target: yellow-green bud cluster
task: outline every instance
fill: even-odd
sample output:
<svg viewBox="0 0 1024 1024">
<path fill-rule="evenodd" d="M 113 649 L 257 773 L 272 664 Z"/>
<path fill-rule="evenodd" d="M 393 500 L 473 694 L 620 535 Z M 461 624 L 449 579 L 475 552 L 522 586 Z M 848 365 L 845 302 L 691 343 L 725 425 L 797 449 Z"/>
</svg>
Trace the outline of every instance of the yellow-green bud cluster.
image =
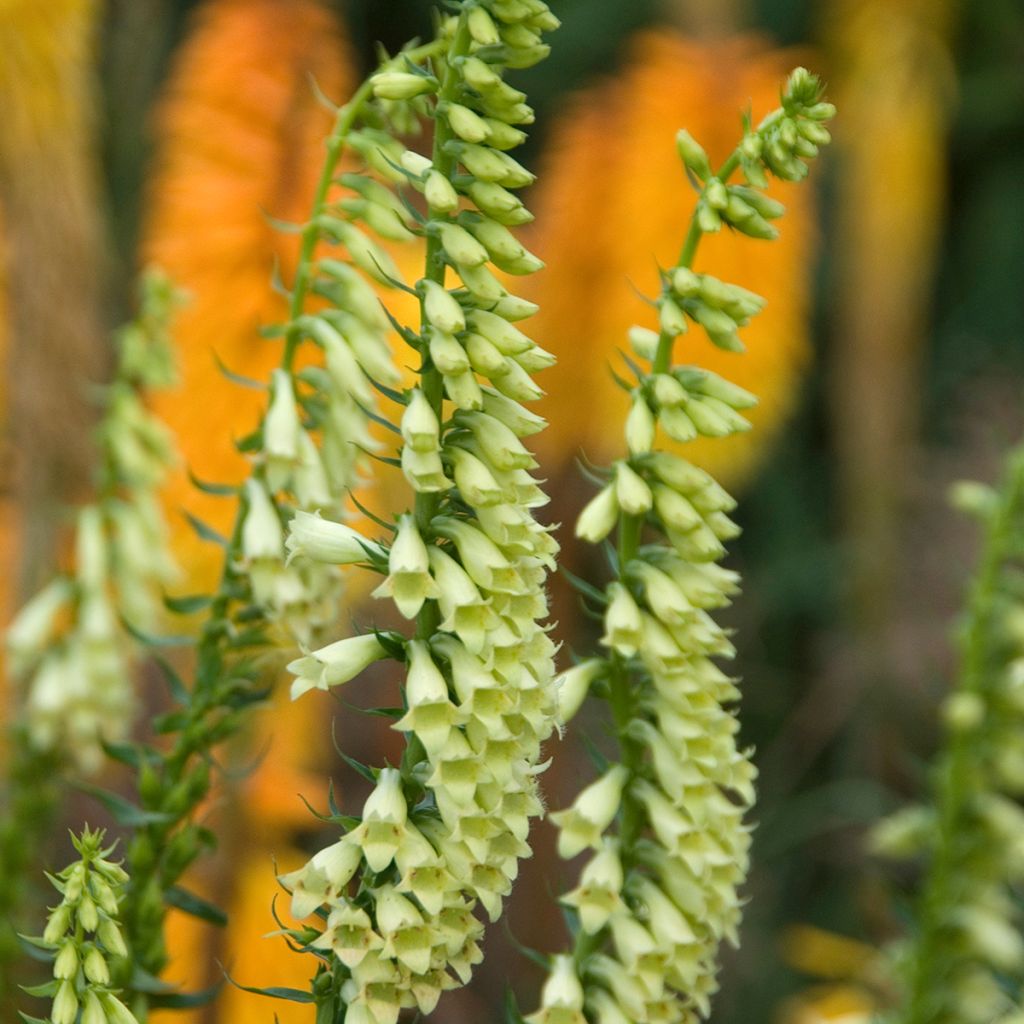
<svg viewBox="0 0 1024 1024">
<path fill-rule="evenodd" d="M 601 543 L 618 528 L 617 577 L 600 596 L 589 586 L 585 593 L 603 606 L 605 656 L 587 659 L 561 675 L 560 710 L 569 718 L 590 691 L 608 698 L 622 750 L 621 763 L 612 762 L 567 808 L 550 815 L 559 830 L 558 851 L 566 859 L 591 851 L 576 887 L 562 899 L 577 915 L 574 955 L 556 955 L 538 1010 L 525 1019 L 531 1024 L 694 1022 L 709 1013 L 721 941 L 737 942 L 741 910 L 738 888 L 746 876 L 751 835 L 743 816 L 753 802 L 755 771 L 748 753 L 737 746 L 736 685 L 714 662 L 735 653 L 726 632 L 712 617 L 738 590 L 738 575 L 716 564 L 739 529 L 729 516 L 736 502 L 706 473 L 680 455 L 657 449 L 658 430 L 679 443 L 704 437 L 724 437 L 750 428 L 741 412 L 756 403 L 753 395 L 712 372 L 671 363 L 672 345 L 692 321 L 700 325 L 714 344 L 729 351 L 743 351 L 737 332 L 765 305 L 758 295 L 689 268 L 701 233 L 728 223 L 752 236 L 773 237 L 769 224 L 783 210 L 754 189 L 727 184 L 742 158 L 739 149 L 715 176 L 702 147 L 684 131 L 676 138 L 681 159 L 703 187 L 678 266 L 663 273 L 658 305 L 660 332 L 633 327 L 629 338 L 636 356 L 651 363 L 649 372 L 630 362 L 637 377 L 624 430 L 628 454 L 603 473 L 605 484 L 580 515 L 575 532 L 586 541 Z M 797 71 L 788 84 L 783 109 L 767 117 L 757 137 L 774 140 L 777 124 L 807 120 L 806 104 L 818 104 L 818 91 Z"/>
<path fill-rule="evenodd" d="M 390 632 L 348 637 L 293 661 L 293 695 L 345 683 L 375 661 L 390 658 L 404 663 L 403 713 L 392 726 L 409 737 L 401 768 L 383 768 L 354 828 L 283 880 L 297 918 L 327 910 L 323 931 L 296 932 L 308 946 L 342 965 L 346 1022 L 393 1024 L 403 1006 L 430 1012 L 444 990 L 466 982 L 481 957 L 478 906 L 494 921 L 518 872 L 531 821 L 542 809 L 535 785 L 541 749 L 555 722 L 554 645 L 541 623 L 549 613 L 544 586 L 557 546 L 532 512 L 548 501 L 530 473 L 538 465 L 522 440 L 545 424 L 523 405 L 542 394 L 531 376 L 553 360 L 516 325 L 537 308 L 510 293 L 496 273 L 528 274 L 540 266 L 509 229 L 531 218 L 513 191 L 533 177 L 506 152 L 525 138 L 518 126 L 533 121 L 525 96 L 504 82 L 505 67 L 526 67 L 547 53 L 540 34 L 558 24 L 540 0 L 469 0 L 443 29 L 449 50 L 443 59 L 386 70 L 370 79 L 390 125 L 400 123 L 400 104 L 435 120 L 433 156 L 396 150 L 390 138 L 374 134 L 372 145 L 426 201 L 426 214 L 402 224 L 426 240 L 427 272 L 414 288 L 421 304 L 421 329 L 401 332 L 423 361 L 419 383 L 394 397 L 401 405 L 399 465 L 416 498 L 414 510 L 399 515 L 388 543 L 361 537 L 342 523 L 297 514 L 285 546 L 295 554 L 337 564 L 361 564 L 385 576 L 374 596 L 391 599 L 400 616 L 417 624 L 411 637 Z M 394 204 L 376 193 L 371 201 L 400 217 Z"/>
<path fill-rule="evenodd" d="M 141 630 L 153 629 L 160 611 L 160 589 L 177 573 L 168 553 L 166 531 L 155 493 L 174 456 L 165 427 L 144 408 L 145 390 L 169 385 L 173 377 L 167 322 L 178 299 L 164 277 L 152 271 L 143 278 L 140 317 L 117 333 L 119 359 L 98 431 L 102 470 L 97 501 L 78 510 L 74 574 L 53 579 L 19 611 L 5 636 L 13 673 L 24 681 L 28 731 L 32 743 L 43 750 L 62 749 L 85 772 L 97 770 L 102 758 L 101 742 L 123 739 L 129 730 L 135 708 L 131 664 L 136 645 L 124 629 L 122 619 Z"/>
<path fill-rule="evenodd" d="M 80 837 L 71 836 L 80 858 L 55 876 L 47 876 L 62 898 L 51 911 L 43 936 L 29 941 L 53 954 L 53 981 L 31 990 L 33 995 L 52 997 L 50 1024 L 136 1024 L 136 1018 L 118 997 L 118 990 L 111 987 L 112 963 L 126 957 L 128 952 L 119 926 L 119 903 L 128 876 L 119 865 L 109 860 L 114 846 L 103 848 L 104 833 L 86 828 Z"/>
<path fill-rule="evenodd" d="M 819 79 L 803 68 L 797 68 L 791 74 L 782 92 L 782 105 L 766 117 L 756 129 L 747 122 L 746 132 L 734 156 L 734 162 L 739 165 L 749 186 L 727 184 L 726 176 L 717 176 L 712 172 L 706 152 L 685 129 L 677 135 L 677 147 L 687 169 L 704 187 L 695 215 L 697 226 L 705 233 L 717 232 L 724 223 L 751 237 L 773 240 L 778 232 L 771 223 L 785 212 L 781 204 L 760 192 L 768 183 L 768 172 L 785 181 L 799 181 L 807 177 L 808 163 L 831 138 L 827 124 L 835 115 L 835 106 L 821 99 L 823 89 Z M 735 166 L 727 163 L 726 168 L 730 174 Z"/>
<path fill-rule="evenodd" d="M 1024 815 L 1019 802 L 1024 795 L 1024 742 L 1021 725 L 1024 708 L 1024 614 L 1018 577 L 1024 509 L 1024 457 L 1019 450 L 1011 456 L 1007 481 L 999 491 L 976 484 L 957 487 L 958 503 L 981 519 L 987 536 L 982 563 L 974 584 L 962 638 L 962 665 L 960 682 L 942 708 L 947 737 L 934 775 L 935 806 L 910 806 L 884 821 L 872 835 L 876 852 L 898 859 L 923 858 L 926 865 L 915 934 L 893 949 L 896 971 L 905 984 L 901 1008 L 888 1018 L 894 1021 L 1016 1024 L 1024 1010 L 1019 995 L 1024 976 L 1024 943 L 1018 889 L 1024 879 Z"/>
</svg>

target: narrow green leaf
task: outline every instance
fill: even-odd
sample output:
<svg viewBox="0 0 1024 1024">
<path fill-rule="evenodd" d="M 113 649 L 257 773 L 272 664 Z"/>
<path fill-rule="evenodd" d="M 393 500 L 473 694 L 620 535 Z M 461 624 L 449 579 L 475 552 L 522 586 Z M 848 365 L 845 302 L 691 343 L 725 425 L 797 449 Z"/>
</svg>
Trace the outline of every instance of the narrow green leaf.
<svg viewBox="0 0 1024 1024">
<path fill-rule="evenodd" d="M 172 821 L 172 816 L 162 812 L 143 810 L 120 795 L 106 790 L 99 786 L 79 780 L 70 783 L 80 790 L 94 797 L 110 812 L 117 822 L 128 827 L 137 827 L 145 825 L 165 823 Z"/>
<path fill-rule="evenodd" d="M 189 479 L 193 486 L 202 492 L 212 496 L 233 497 L 237 497 L 240 492 L 239 487 L 234 485 L 218 484 L 202 480 L 189 469 L 188 474 Z"/>
<path fill-rule="evenodd" d="M 218 368 L 223 376 L 234 383 L 253 390 L 266 391 L 267 389 L 264 383 L 234 372 L 227 367 L 216 353 L 213 354 Z"/>
<path fill-rule="evenodd" d="M 228 919 L 226 914 L 216 906 L 193 893 L 179 886 L 172 886 L 165 891 L 164 897 L 167 904 L 190 915 L 222 927 L 226 926 Z"/>
<path fill-rule="evenodd" d="M 46 983 L 28 986 L 22 985 L 18 987 L 27 994 L 34 997 L 41 998 L 52 997 L 57 992 L 58 982 L 55 980 L 51 980 Z"/>
<path fill-rule="evenodd" d="M 137 641 L 144 646 L 153 648 L 166 647 L 182 647 L 191 646 L 194 641 L 192 637 L 183 635 L 171 635 L 161 636 L 145 632 L 135 626 L 126 619 L 121 619 L 122 624 L 127 632 Z"/>
<path fill-rule="evenodd" d="M 602 591 L 582 578 L 576 575 L 563 566 L 560 569 L 561 573 L 578 592 L 586 596 L 602 607 L 605 607 L 608 603 L 607 595 Z"/>
<path fill-rule="evenodd" d="M 247 986 L 235 981 L 230 976 L 226 976 L 228 981 L 235 987 L 243 991 L 277 999 L 309 1004 L 314 1002 L 314 998 L 311 993 L 298 989 L 283 987 L 273 987 L 263 988 L 252 986 Z"/>
<path fill-rule="evenodd" d="M 193 614 L 209 607 L 213 600 L 212 596 L 207 594 L 195 594 L 178 596 L 164 595 L 163 602 L 166 608 L 173 613 L 183 615 Z"/>
<path fill-rule="evenodd" d="M 228 542 L 224 536 L 197 517 L 191 513 L 186 511 L 184 514 L 187 520 L 200 539 L 214 543 L 227 550 Z"/>
<path fill-rule="evenodd" d="M 153 1009 L 189 1009 L 209 1005 L 216 997 L 223 987 L 222 982 L 200 991 L 191 993 L 177 992 L 156 995 L 151 998 L 150 1004 Z"/>
<path fill-rule="evenodd" d="M 137 769 L 141 761 L 141 756 L 139 748 L 133 744 L 101 741 L 102 748 L 108 757 L 115 761 Z"/>
<path fill-rule="evenodd" d="M 166 659 L 158 655 L 153 655 L 152 659 L 163 677 L 169 692 L 176 704 L 187 707 L 190 703 L 191 695 L 184 683 L 174 668 Z"/>
<path fill-rule="evenodd" d="M 130 983 L 130 988 L 134 991 L 151 995 L 171 995 L 177 991 L 176 986 L 158 978 L 137 965 L 134 965 Z"/>
</svg>

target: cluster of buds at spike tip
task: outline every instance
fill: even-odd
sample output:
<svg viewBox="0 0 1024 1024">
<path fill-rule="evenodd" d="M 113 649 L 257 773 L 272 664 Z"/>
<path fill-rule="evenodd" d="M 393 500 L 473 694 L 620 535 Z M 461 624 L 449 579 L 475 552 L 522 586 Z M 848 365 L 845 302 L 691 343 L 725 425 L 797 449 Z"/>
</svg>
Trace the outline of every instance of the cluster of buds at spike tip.
<svg viewBox="0 0 1024 1024">
<path fill-rule="evenodd" d="M 50 1024 L 136 1024 L 136 1018 L 118 997 L 119 991 L 111 987 L 112 965 L 129 955 L 119 924 L 119 904 L 128 876 L 120 866 L 109 859 L 114 847 L 103 847 L 104 833 L 86 828 L 79 837 L 71 836 L 80 858 L 54 876 L 47 876 L 62 899 L 51 911 L 43 936 L 27 940 L 53 955 L 53 980 L 29 990 L 33 995 L 52 998 Z"/>
<path fill-rule="evenodd" d="M 180 299 L 163 276 L 152 270 L 143 277 L 139 317 L 116 334 L 119 357 L 114 379 L 107 389 L 98 434 L 102 470 L 97 501 L 78 510 L 73 573 L 53 579 L 18 612 L 7 632 L 6 642 L 13 674 L 23 681 L 29 739 L 38 749 L 63 751 L 82 771 L 95 772 L 103 758 L 101 742 L 123 740 L 130 727 L 135 707 L 131 663 L 138 647 L 122 624 L 149 631 L 158 621 L 161 588 L 176 576 L 156 495 L 174 455 L 165 427 L 144 408 L 145 392 L 170 385 L 174 378 L 168 327 L 171 312 Z"/>
<path fill-rule="evenodd" d="M 835 115 L 834 105 L 821 99 L 822 86 L 818 78 L 803 68 L 797 68 L 791 74 L 782 92 L 780 107 L 765 117 L 755 129 L 747 120 L 745 135 L 723 174 L 713 172 L 704 148 L 684 129 L 677 135 L 677 145 L 687 170 L 702 186 L 702 195 L 696 211 L 696 222 L 702 232 L 717 232 L 724 224 L 755 238 L 774 239 L 778 230 L 770 223 L 784 213 L 783 205 L 759 191 L 768 186 L 768 174 L 787 181 L 801 181 L 808 173 L 808 163 L 831 138 L 827 124 Z M 728 184 L 727 178 L 736 165 L 740 166 L 747 185 Z"/>
<path fill-rule="evenodd" d="M 391 659 L 403 665 L 402 713 L 392 727 L 408 736 L 402 766 L 382 769 L 355 825 L 298 871 L 283 877 L 297 919 L 319 911 L 326 925 L 293 934 L 325 958 L 340 981 L 347 1021 L 393 1024 L 403 1006 L 430 1012 L 444 990 L 466 982 L 481 955 L 478 908 L 495 921 L 518 872 L 532 818 L 542 812 L 536 784 L 542 745 L 555 723 L 554 645 L 542 624 L 548 613 L 544 584 L 557 548 L 550 532 L 533 517 L 547 499 L 530 473 L 537 464 L 522 440 L 545 424 L 524 405 L 542 395 L 532 376 L 553 361 L 518 325 L 536 306 L 508 292 L 502 275 L 526 275 L 541 266 L 509 230 L 531 218 L 513 191 L 533 178 L 509 153 L 534 117 L 522 94 L 503 81 L 504 69 L 530 66 L 548 51 L 540 36 L 558 23 L 540 0 L 467 0 L 442 28 L 446 53 L 388 68 L 370 79 L 379 114 L 372 129 L 359 129 L 361 152 L 375 149 L 397 185 L 410 185 L 426 199 L 425 215 L 365 189 L 351 209 L 371 201 L 426 242 L 426 274 L 415 286 L 421 309 L 420 329 L 401 328 L 403 339 L 420 353 L 420 380 L 393 397 L 401 446 L 395 460 L 411 489 L 412 508 L 400 514 L 385 541 L 361 537 L 340 521 L 296 515 L 285 547 L 311 560 L 360 566 L 385 577 L 373 595 L 392 601 L 399 617 L 416 622 L 410 636 L 391 631 L 347 637 L 293 661 L 293 695 L 340 685 L 377 660 Z M 435 122 L 432 156 L 401 150 L 380 124 L 402 124 L 401 106 Z"/>
<path fill-rule="evenodd" d="M 577 884 L 562 900 L 574 912 L 576 939 L 573 956 L 556 955 L 539 1010 L 525 1019 L 532 1024 L 563 1022 L 694 1022 L 710 1013 L 720 943 L 737 943 L 742 904 L 737 890 L 746 876 L 750 836 L 744 817 L 753 802 L 755 771 L 748 751 L 738 746 L 734 706 L 740 691 L 715 661 L 734 655 L 727 633 L 712 616 L 738 592 L 738 575 L 717 563 L 739 530 L 729 516 L 736 503 L 709 474 L 677 453 L 658 449 L 659 431 L 677 443 L 750 429 L 741 412 L 755 404 L 754 396 L 712 372 L 672 362 L 673 344 L 693 321 L 719 348 L 742 353 L 738 332 L 762 308 L 764 300 L 743 288 L 694 271 L 690 267 L 701 233 L 727 223 L 758 237 L 771 237 L 763 224 L 783 211 L 753 188 L 727 184 L 742 158 L 738 149 L 715 176 L 701 146 L 685 131 L 676 140 L 686 168 L 703 186 L 678 267 L 663 272 L 659 297 L 660 333 L 634 327 L 629 334 L 633 350 L 650 368 L 630 361 L 636 384 L 622 383 L 632 398 L 624 429 L 627 455 L 605 471 L 595 470 L 605 484 L 577 519 L 576 535 L 596 545 L 617 531 L 617 576 L 602 593 L 587 584 L 585 592 L 604 612 L 603 654 L 581 662 L 560 675 L 562 713 L 569 718 L 590 694 L 609 700 L 622 754 L 565 809 L 550 815 L 559 830 L 558 851 L 566 859 L 590 851 Z M 758 132 L 771 139 L 784 119 L 809 117 L 803 102 L 815 103 L 815 117 L 826 110 L 800 70 L 790 78 L 784 108 L 767 117 Z"/>
<path fill-rule="evenodd" d="M 964 1024 L 1020 1024 L 1021 1010 L 1018 994 L 1024 979 L 1024 945 L 1018 890 L 1024 875 L 1024 812 L 1019 804 L 1024 794 L 1024 616 L 1018 572 L 1024 549 L 1024 453 L 1019 448 L 1009 459 L 1006 480 L 999 489 L 971 483 L 956 487 L 955 503 L 981 521 L 985 536 L 981 566 L 974 582 L 961 637 L 963 663 L 958 684 L 942 705 L 946 736 L 934 776 L 934 805 L 909 805 L 875 827 L 872 837 L 875 852 L 897 860 L 916 860 L 925 864 L 914 933 L 891 949 L 895 976 L 904 984 L 900 1009 L 883 1019 L 894 1022 L 958 1021 Z"/>
</svg>

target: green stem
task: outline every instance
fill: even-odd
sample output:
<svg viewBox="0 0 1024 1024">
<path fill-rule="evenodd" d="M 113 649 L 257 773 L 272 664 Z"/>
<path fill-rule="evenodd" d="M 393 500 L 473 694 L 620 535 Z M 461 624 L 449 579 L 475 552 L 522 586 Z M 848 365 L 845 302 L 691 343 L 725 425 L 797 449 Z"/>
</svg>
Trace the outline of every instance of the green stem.
<svg viewBox="0 0 1024 1024">
<path fill-rule="evenodd" d="M 437 105 L 456 100 L 461 77 L 455 62 L 469 53 L 471 41 L 466 14 L 462 12 L 450 49 L 445 58 L 445 70 L 437 96 Z M 428 331 L 425 302 L 421 302 L 420 352 L 422 369 L 420 388 L 440 424 L 443 416 L 443 376 L 430 359 L 427 339 Z M 435 117 L 432 150 L 432 163 L 435 170 L 450 180 L 456 168 L 456 159 L 444 148 L 453 136 L 446 118 Z M 440 508 L 441 498 L 440 494 L 417 492 L 415 500 L 414 512 L 418 531 L 428 544 L 432 536 L 432 522 Z M 444 286 L 447 271 L 439 234 L 433 233 L 427 235 L 424 274 L 424 279 Z M 416 617 L 416 638 L 429 640 L 441 620 L 437 601 L 427 599 Z M 431 221 L 445 216 L 431 208 L 428 212 Z"/>
<path fill-rule="evenodd" d="M 680 252 L 677 267 L 691 268 L 700 242 L 704 234 L 694 214 L 691 218 L 689 228 Z M 660 335 L 655 357 L 652 364 L 652 374 L 668 373 L 672 362 L 672 352 L 674 337 L 662 331 Z M 740 149 L 738 145 L 713 177 L 723 183 L 727 182 L 740 164 Z M 769 123 L 767 118 L 762 125 L 762 129 Z M 703 189 L 697 203 L 703 200 Z"/>
<path fill-rule="evenodd" d="M 945 753 L 936 769 L 935 782 L 938 817 L 931 864 L 920 897 L 918 918 L 920 931 L 912 959 L 909 996 L 904 1021 L 908 1024 L 940 1024 L 935 1012 L 937 994 L 942 992 L 950 962 L 943 943 L 950 910 L 957 903 L 953 888 L 959 873 L 958 857 L 966 827 L 965 820 L 977 771 L 977 740 L 967 730 L 952 728 Z M 968 603 L 968 618 L 963 641 L 963 660 L 956 691 L 963 694 L 981 695 L 988 681 L 989 654 L 996 642 L 993 637 L 999 576 L 1010 549 L 1024 496 L 1024 451 L 1011 458 L 1008 479 L 986 534 L 981 562 Z"/>
</svg>

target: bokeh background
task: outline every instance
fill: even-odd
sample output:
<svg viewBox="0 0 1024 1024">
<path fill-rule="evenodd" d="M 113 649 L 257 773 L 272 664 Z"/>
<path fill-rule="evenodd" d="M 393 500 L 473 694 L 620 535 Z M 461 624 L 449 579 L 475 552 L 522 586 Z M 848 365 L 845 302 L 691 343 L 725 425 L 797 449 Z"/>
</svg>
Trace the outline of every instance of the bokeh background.
<svg viewBox="0 0 1024 1024">
<path fill-rule="evenodd" d="M 674 253 L 694 199 L 674 157 L 673 133 L 684 124 L 720 160 L 738 138 L 740 109 L 768 112 L 787 69 L 803 62 L 823 76 L 839 109 L 834 144 L 806 187 L 775 190 L 790 207 L 778 244 L 715 236 L 702 247 L 697 266 L 764 294 L 770 301 L 738 358 L 693 341 L 685 359 L 715 367 L 761 395 L 755 434 L 695 451 L 739 497 L 743 534 L 730 557 L 745 577 L 745 593 L 732 612 L 745 694 L 741 722 L 762 774 L 743 949 L 727 957 L 713 1024 L 864 1023 L 885 991 L 876 954 L 900 929 L 909 877 L 872 860 L 863 841 L 869 823 L 922 790 L 938 735 L 935 710 L 956 669 L 952 635 L 976 540 L 944 500 L 949 483 L 964 477 L 991 480 L 1024 425 L 1024 11 L 1016 0 L 552 0 L 562 23 L 550 61 L 518 77 L 539 112 L 525 161 L 542 176 L 527 200 L 537 214 L 528 242 L 548 263 L 529 293 L 544 305 L 534 335 L 562 361 L 545 379 L 550 430 L 539 442 L 556 520 L 568 524 L 589 493 L 575 466 L 580 453 L 598 463 L 619 451 L 621 400 L 608 371 L 627 326 L 648 314 L 637 293 L 654 289 L 656 261 Z M 430 28 L 429 0 L 0 0 L 0 340 L 3 346 L 0 541 L 3 618 L 43 581 L 66 547 L 64 509 L 90 494 L 92 393 L 111 361 L 107 330 L 128 314 L 137 268 L 156 260 L 192 295 L 176 333 L 183 383 L 154 403 L 177 434 L 183 461 L 165 496 L 187 592 L 214 575 L 216 562 L 186 529 L 183 507 L 216 522 L 229 512 L 188 487 L 187 468 L 203 479 L 239 479 L 245 466 L 229 442 L 249 430 L 263 399 L 226 382 L 212 358 L 257 379 L 273 366 L 277 351 L 257 331 L 281 314 L 271 276 L 289 277 L 295 244 L 267 219 L 301 220 L 316 178 L 328 116 L 315 91 L 340 102 L 372 66 L 378 40 L 391 51 Z M 325 838 L 300 798 L 323 808 L 330 777 L 344 800 L 359 789 L 331 745 L 378 764 L 396 740 L 327 698 L 293 706 L 276 699 L 225 757 L 233 764 L 207 814 L 224 842 L 190 883 L 227 907 L 232 926 L 224 933 L 176 919 L 172 980 L 203 988 L 228 970 L 243 983 L 303 985 L 309 964 L 271 937 L 274 870 L 294 867 Z M 567 876 L 541 823 L 537 847 L 471 991 L 449 995 L 436 1015 L 443 1022 L 498 1020 L 509 984 L 529 1007 L 540 975 L 519 947 L 557 949 L 561 924 L 550 895 Z M 228 985 L 193 1021 L 305 1020 L 303 1010 L 262 1002 Z M 587 743 L 575 736 L 553 746 L 547 798 L 557 807 L 586 766 Z M 559 634 L 570 650 L 593 642 L 569 592 L 555 585 Z M 601 572 L 562 529 L 566 564 L 577 573 Z M 65 808 L 68 822 L 103 820 L 96 806 L 77 796 Z M 381 491 L 366 498 L 379 511 L 402 499 Z M 600 746 L 602 722 L 584 718 L 582 731 Z M 62 863 L 58 837 L 45 864 Z M 16 697 L 0 689 L 7 716 Z"/>
</svg>

